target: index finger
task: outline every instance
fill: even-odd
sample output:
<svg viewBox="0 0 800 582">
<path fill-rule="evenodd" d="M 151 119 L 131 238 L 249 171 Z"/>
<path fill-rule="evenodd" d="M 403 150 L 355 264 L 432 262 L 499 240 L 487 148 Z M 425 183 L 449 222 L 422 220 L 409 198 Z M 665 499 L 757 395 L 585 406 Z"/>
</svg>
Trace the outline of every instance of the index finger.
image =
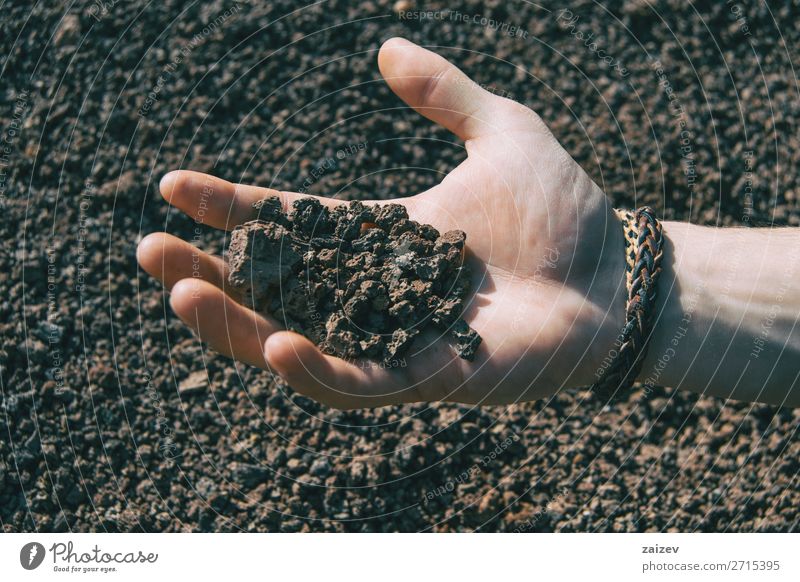
<svg viewBox="0 0 800 582">
<path fill-rule="evenodd" d="M 189 170 L 178 170 L 167 173 L 162 179 L 159 186 L 161 194 L 170 204 L 178 208 L 197 221 L 219 229 L 230 230 L 241 224 L 257 217 L 257 211 L 251 206 L 256 202 L 267 197 L 276 196 L 280 198 L 284 211 L 289 211 L 295 200 L 309 197 L 318 199 L 325 206 L 332 207 L 342 203 L 338 200 L 242 184 L 236 184 L 214 176 Z"/>
</svg>

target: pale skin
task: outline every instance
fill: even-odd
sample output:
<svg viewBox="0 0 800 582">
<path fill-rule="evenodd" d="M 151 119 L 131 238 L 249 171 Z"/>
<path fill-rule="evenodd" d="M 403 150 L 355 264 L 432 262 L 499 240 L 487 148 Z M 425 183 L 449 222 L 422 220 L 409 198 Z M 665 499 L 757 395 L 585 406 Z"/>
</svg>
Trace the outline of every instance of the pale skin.
<svg viewBox="0 0 800 582">
<path fill-rule="evenodd" d="M 142 269 L 164 282 L 174 312 L 215 351 L 282 376 L 296 391 L 337 408 L 371 407 L 421 401 L 451 401 L 475 404 L 505 404 L 545 397 L 561 389 L 592 385 L 623 324 L 625 307 L 623 232 L 609 199 L 559 144 L 536 113 L 518 103 L 483 90 L 443 57 L 402 39 L 391 39 L 381 48 L 377 64 L 388 85 L 409 106 L 462 139 L 469 156 L 433 189 L 394 202 L 405 205 L 411 218 L 444 231 L 457 228 L 465 231 L 476 289 L 464 317 L 484 338 L 474 362 L 458 358 L 449 339 L 428 331 L 415 341 L 403 367 L 387 368 L 364 362 L 349 362 L 323 353 L 305 337 L 282 329 L 278 321 L 244 307 L 225 281 L 225 262 L 165 233 L 150 234 L 140 243 L 137 254 Z M 800 310 L 800 240 L 792 230 L 716 229 L 664 222 L 667 250 L 657 307 L 657 323 L 640 379 L 718 396 L 796 406 L 800 400 L 795 386 L 800 365 L 800 332 L 793 326 Z M 191 171 L 175 171 L 164 176 L 159 189 L 169 203 L 210 226 L 228 230 L 254 217 L 252 203 L 267 196 L 280 196 L 286 210 L 301 194 L 239 184 Z M 321 198 L 329 206 L 342 202 Z"/>
</svg>

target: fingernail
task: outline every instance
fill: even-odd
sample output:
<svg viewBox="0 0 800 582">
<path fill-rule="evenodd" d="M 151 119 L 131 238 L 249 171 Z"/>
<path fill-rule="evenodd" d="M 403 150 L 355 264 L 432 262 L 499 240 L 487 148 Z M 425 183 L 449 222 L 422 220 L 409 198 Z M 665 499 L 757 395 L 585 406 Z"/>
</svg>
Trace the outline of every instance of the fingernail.
<svg viewBox="0 0 800 582">
<path fill-rule="evenodd" d="M 171 194 L 177 174 L 177 171 L 170 171 L 161 178 L 159 185 L 159 190 L 162 196 L 166 198 Z"/>
</svg>

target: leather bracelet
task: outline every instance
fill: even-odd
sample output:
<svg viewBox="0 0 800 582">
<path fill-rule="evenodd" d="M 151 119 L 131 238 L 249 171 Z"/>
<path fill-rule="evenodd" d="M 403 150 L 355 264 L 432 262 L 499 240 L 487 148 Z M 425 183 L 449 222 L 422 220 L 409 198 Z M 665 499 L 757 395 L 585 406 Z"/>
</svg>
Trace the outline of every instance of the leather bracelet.
<svg viewBox="0 0 800 582">
<path fill-rule="evenodd" d="M 642 207 L 634 211 L 614 209 L 623 224 L 625 237 L 626 277 L 627 300 L 625 324 L 610 353 L 610 363 L 606 368 L 597 370 L 598 381 L 591 388 L 600 398 L 609 401 L 630 388 L 641 370 L 647 352 L 657 294 L 657 282 L 660 274 L 663 255 L 663 236 L 661 224 L 650 207 Z"/>
</svg>

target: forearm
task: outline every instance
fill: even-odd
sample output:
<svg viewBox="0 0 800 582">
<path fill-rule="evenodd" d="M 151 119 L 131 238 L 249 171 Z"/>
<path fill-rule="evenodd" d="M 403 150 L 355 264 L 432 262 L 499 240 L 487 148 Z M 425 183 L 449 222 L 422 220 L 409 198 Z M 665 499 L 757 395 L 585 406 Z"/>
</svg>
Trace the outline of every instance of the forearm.
<svg viewBox="0 0 800 582">
<path fill-rule="evenodd" d="M 800 230 L 787 229 L 712 228 L 665 221 L 666 248 L 652 339 L 639 379 L 647 389 L 654 385 L 666 385 L 721 397 L 794 406 L 800 405 L 800 250 Z"/>
</svg>

